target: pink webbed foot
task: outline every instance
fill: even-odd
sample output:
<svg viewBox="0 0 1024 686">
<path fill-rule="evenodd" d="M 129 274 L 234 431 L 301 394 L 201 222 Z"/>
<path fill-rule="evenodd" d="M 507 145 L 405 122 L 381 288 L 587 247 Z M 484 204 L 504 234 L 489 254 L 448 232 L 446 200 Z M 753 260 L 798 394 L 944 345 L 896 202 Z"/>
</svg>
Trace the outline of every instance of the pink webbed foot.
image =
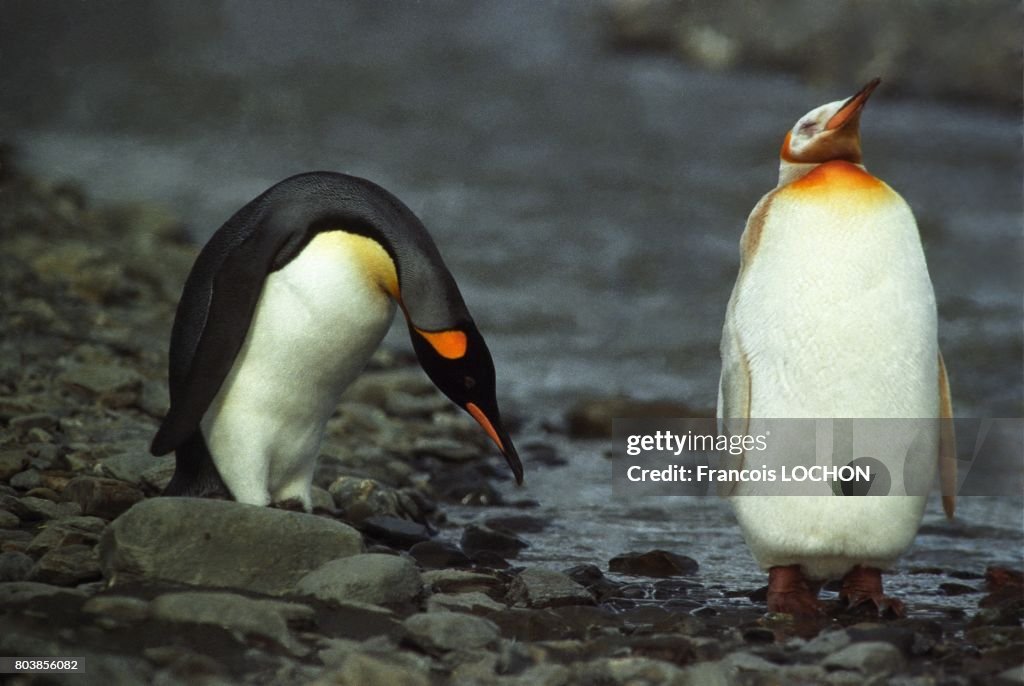
<svg viewBox="0 0 1024 686">
<path fill-rule="evenodd" d="M 839 598 L 850 610 L 870 603 L 880 615 L 889 614 L 898 618 L 906 616 L 906 608 L 902 601 L 884 595 L 882 585 L 881 571 L 875 568 L 856 566 L 843 577 Z"/>
<path fill-rule="evenodd" d="M 769 582 L 767 596 L 767 607 L 769 611 L 789 614 L 799 617 L 816 617 L 823 614 L 823 608 L 817 597 L 820 587 L 820 583 L 810 581 L 806 578 L 798 565 L 770 567 L 769 572 Z"/>
</svg>

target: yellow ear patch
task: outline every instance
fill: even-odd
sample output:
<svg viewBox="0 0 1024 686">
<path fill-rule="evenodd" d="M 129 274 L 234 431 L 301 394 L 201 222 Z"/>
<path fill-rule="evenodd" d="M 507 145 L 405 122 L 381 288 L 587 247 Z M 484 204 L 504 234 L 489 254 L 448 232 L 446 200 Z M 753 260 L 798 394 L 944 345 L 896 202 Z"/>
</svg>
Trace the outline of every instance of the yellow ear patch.
<svg viewBox="0 0 1024 686">
<path fill-rule="evenodd" d="M 417 328 L 416 330 L 434 349 L 439 355 L 447 359 L 461 359 L 465 354 L 467 349 L 468 341 L 466 334 L 458 330 L 452 330 L 437 332 L 429 332 L 421 330 Z"/>
</svg>

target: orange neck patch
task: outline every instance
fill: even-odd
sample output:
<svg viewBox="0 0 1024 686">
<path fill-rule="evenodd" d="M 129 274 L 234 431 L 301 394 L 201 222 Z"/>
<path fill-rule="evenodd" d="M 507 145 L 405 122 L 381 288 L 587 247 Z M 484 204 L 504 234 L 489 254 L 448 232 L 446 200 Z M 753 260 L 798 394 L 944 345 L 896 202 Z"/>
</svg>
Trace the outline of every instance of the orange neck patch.
<svg viewBox="0 0 1024 686">
<path fill-rule="evenodd" d="M 880 180 L 868 173 L 860 166 L 841 160 L 833 160 L 819 165 L 809 173 L 788 185 L 787 189 L 802 192 L 819 192 L 831 190 L 849 191 L 854 190 L 880 190 L 884 185 Z"/>
<path fill-rule="evenodd" d="M 468 342 L 467 336 L 464 332 L 457 330 L 452 330 L 437 332 L 428 332 L 416 328 L 416 330 L 434 349 L 441 357 L 448 359 L 461 359 L 466 353 Z"/>
</svg>

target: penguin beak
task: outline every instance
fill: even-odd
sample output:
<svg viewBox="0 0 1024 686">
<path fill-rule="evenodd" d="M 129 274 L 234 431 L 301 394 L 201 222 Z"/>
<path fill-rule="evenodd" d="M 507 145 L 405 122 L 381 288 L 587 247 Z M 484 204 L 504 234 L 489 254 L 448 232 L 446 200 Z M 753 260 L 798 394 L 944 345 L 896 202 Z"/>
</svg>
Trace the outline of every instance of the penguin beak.
<svg viewBox="0 0 1024 686">
<path fill-rule="evenodd" d="M 523 484 L 523 467 L 516 450 L 510 438 L 501 425 L 500 420 L 492 422 L 485 412 L 471 402 L 466 404 L 465 409 L 480 425 L 502 453 L 512 471 L 518 486 Z"/>
<path fill-rule="evenodd" d="M 826 130 L 833 130 L 838 129 L 858 120 L 860 111 L 866 103 L 871 94 L 880 83 L 881 79 L 876 77 L 868 83 L 854 95 L 846 101 L 838 111 L 829 120 L 825 125 Z"/>
</svg>

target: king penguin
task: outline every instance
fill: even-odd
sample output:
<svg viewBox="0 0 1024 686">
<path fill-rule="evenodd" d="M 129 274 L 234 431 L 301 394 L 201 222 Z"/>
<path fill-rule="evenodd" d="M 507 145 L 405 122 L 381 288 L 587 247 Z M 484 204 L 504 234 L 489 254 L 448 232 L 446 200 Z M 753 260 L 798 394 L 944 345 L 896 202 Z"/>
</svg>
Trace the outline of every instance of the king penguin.
<svg viewBox="0 0 1024 686">
<path fill-rule="evenodd" d="M 311 509 L 311 484 L 326 425 L 346 387 L 356 378 L 386 333 L 398 307 L 405 315 L 415 355 L 434 385 L 478 422 L 506 459 L 518 483 L 522 483 L 522 465 L 499 414 L 493 358 L 437 248 L 421 221 L 397 197 L 370 181 L 340 173 L 314 172 L 293 176 L 271 187 L 235 213 L 203 247 L 186 281 L 172 329 L 169 356 L 170 407 L 150 446 L 154 456 L 176 451 L 176 469 L 164 495 L 202 496 L 226 490 L 239 502 L 261 505 L 297 500 L 307 512 Z"/>
<path fill-rule="evenodd" d="M 942 477 L 944 509 L 952 517 L 955 459 L 951 420 L 952 406 L 945 367 L 938 347 L 936 302 L 915 219 L 903 197 L 863 167 L 859 127 L 862 109 L 879 82 L 876 78 L 848 99 L 819 106 L 799 119 L 782 143 L 778 185 L 756 203 L 740 240 L 740 269 L 726 312 L 721 345 L 722 366 L 717 412 L 720 422 L 746 430 L 759 418 L 862 418 L 930 420 L 924 442 L 931 472 L 925 474 L 929 485 L 938 463 Z M 742 495 L 742 488 L 729 498 L 747 543 L 759 565 L 769 573 L 768 610 L 806 616 L 823 612 L 817 593 L 823 581 L 841 579 L 840 601 L 848 607 L 863 605 L 880 613 L 905 614 L 903 602 L 883 595 L 881 576 L 912 543 L 923 515 L 926 494 L 837 497 L 837 493 L 789 496 Z"/>
</svg>

